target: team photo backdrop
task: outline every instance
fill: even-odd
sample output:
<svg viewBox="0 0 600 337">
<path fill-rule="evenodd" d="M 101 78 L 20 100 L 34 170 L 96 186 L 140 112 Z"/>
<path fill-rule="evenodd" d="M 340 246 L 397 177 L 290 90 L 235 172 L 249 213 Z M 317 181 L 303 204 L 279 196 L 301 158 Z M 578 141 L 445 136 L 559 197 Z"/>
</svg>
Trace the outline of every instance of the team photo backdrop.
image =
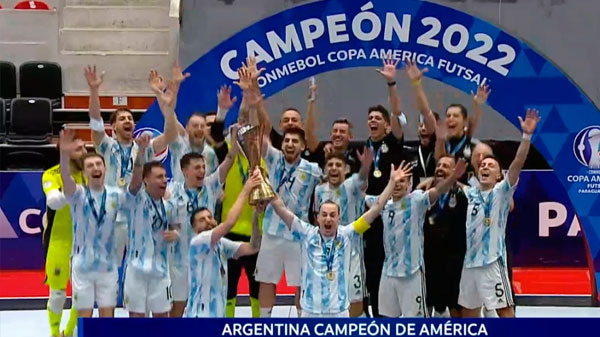
<svg viewBox="0 0 600 337">
<path fill-rule="evenodd" d="M 441 5 L 415 0 L 393 1 L 376 0 L 368 1 L 332 0 L 315 2 L 291 8 L 256 22 L 232 36 L 201 56 L 185 70 L 193 75 L 183 83 L 179 96 L 177 109 L 179 121 L 184 122 L 193 111 L 207 111 L 216 109 L 216 87 L 225 84 L 232 85 L 235 95 L 240 97 L 240 92 L 232 83 L 236 78 L 235 70 L 248 55 L 255 56 L 266 70 L 258 82 L 267 98 L 311 76 L 341 69 L 361 67 L 380 67 L 383 58 L 415 59 L 419 66 L 429 68 L 428 77 L 468 94 L 484 82 L 494 89 L 487 104 L 518 128 L 517 116 L 522 115 L 526 108 L 537 108 L 542 118 L 532 142 L 553 170 L 523 172 L 515 200 L 517 206 L 512 218 L 516 223 L 510 236 L 518 239 L 515 260 L 515 265 L 555 266 L 559 265 L 586 266 L 588 253 L 594 263 L 596 287 L 600 286 L 600 172 L 598 148 L 600 141 L 600 112 L 574 82 L 546 57 L 518 38 L 476 17 Z M 41 227 L 45 201 L 41 187 L 41 173 L 23 173 L 1 172 L 0 180 L 0 269 L 42 268 Z M 162 130 L 164 119 L 154 104 L 138 123 L 138 129 Z M 235 121 L 238 111 L 234 107 L 226 118 L 228 123 Z M 583 239 L 584 232 L 589 252 Z"/>
</svg>

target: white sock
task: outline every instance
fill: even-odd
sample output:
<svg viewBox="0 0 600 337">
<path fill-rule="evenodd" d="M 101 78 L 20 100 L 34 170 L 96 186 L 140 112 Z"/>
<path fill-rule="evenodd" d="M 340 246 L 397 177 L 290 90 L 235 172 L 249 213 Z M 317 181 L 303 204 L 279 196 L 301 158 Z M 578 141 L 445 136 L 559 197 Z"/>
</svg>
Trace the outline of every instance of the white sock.
<svg viewBox="0 0 600 337">
<path fill-rule="evenodd" d="M 260 317 L 263 318 L 270 318 L 272 313 L 272 307 L 267 307 L 265 308 L 261 307 L 260 310 Z"/>
<path fill-rule="evenodd" d="M 364 311 L 357 317 L 362 318 L 367 317 L 366 313 Z"/>
</svg>

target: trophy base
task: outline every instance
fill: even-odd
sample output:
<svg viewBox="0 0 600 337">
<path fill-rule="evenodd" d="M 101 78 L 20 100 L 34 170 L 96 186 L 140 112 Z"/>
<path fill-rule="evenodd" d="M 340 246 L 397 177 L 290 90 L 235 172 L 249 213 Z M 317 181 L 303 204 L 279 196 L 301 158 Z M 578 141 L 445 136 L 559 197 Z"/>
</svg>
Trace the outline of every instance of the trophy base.
<svg viewBox="0 0 600 337">
<path fill-rule="evenodd" d="M 274 198 L 275 194 L 271 186 L 267 182 L 263 181 L 263 183 L 251 191 L 248 201 L 249 205 L 254 206 L 266 202 L 268 202 Z"/>
</svg>

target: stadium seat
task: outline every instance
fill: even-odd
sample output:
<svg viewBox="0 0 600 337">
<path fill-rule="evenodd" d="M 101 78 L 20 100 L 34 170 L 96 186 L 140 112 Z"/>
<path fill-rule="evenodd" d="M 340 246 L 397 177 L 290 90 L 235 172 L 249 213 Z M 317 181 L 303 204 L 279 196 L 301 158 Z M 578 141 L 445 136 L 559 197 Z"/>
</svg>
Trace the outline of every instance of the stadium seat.
<svg viewBox="0 0 600 337">
<path fill-rule="evenodd" d="M 7 153 L 5 158 L 6 164 L 4 169 L 9 170 L 43 170 L 47 168 L 46 162 L 47 162 L 46 158 L 44 154 L 36 151 L 26 150 L 28 151 L 18 150 Z"/>
<path fill-rule="evenodd" d="M 0 98 L 11 99 L 16 97 L 17 89 L 16 73 L 16 69 L 15 65 L 11 62 L 4 61 L 0 61 Z"/>
<path fill-rule="evenodd" d="M 50 8 L 45 2 L 41 1 L 24 1 L 17 3 L 14 7 L 14 9 L 25 10 L 50 10 Z"/>
<path fill-rule="evenodd" d="M 50 100 L 45 98 L 19 98 L 13 100 L 11 104 L 11 112 L 10 123 L 6 138 L 7 144 L 19 144 L 23 145 L 48 144 L 52 133 L 52 109 Z"/>
<path fill-rule="evenodd" d="M 60 107 L 60 100 L 63 94 L 62 91 L 62 73 L 60 65 L 52 62 L 36 61 L 22 63 L 19 69 L 20 97 L 40 97 L 47 98 L 53 101 L 53 106 Z"/>
</svg>

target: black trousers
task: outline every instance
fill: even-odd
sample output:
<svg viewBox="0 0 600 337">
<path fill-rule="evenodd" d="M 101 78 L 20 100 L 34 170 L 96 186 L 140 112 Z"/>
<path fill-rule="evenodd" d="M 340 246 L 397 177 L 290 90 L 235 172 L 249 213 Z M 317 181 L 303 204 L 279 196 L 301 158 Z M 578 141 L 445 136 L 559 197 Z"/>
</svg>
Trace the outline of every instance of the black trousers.
<svg viewBox="0 0 600 337">
<path fill-rule="evenodd" d="M 364 258 L 366 273 L 366 285 L 369 295 L 369 301 L 372 307 L 373 317 L 383 317 L 379 314 L 378 305 L 378 299 L 379 287 L 385 255 L 383 244 L 383 226 L 381 218 L 380 216 L 371 224 L 371 228 L 363 234 L 364 245 Z"/>
<path fill-rule="evenodd" d="M 258 298 L 259 288 L 259 283 L 255 281 L 254 274 L 258 254 L 253 254 L 255 255 L 244 256 L 237 259 L 228 259 L 228 283 L 227 300 L 234 299 L 237 295 L 238 284 L 242 269 L 243 268 L 249 281 L 249 287 L 250 297 L 254 298 Z M 251 237 L 247 236 L 230 233 L 226 237 L 233 241 L 240 241 L 249 242 L 250 238 Z"/>
</svg>

